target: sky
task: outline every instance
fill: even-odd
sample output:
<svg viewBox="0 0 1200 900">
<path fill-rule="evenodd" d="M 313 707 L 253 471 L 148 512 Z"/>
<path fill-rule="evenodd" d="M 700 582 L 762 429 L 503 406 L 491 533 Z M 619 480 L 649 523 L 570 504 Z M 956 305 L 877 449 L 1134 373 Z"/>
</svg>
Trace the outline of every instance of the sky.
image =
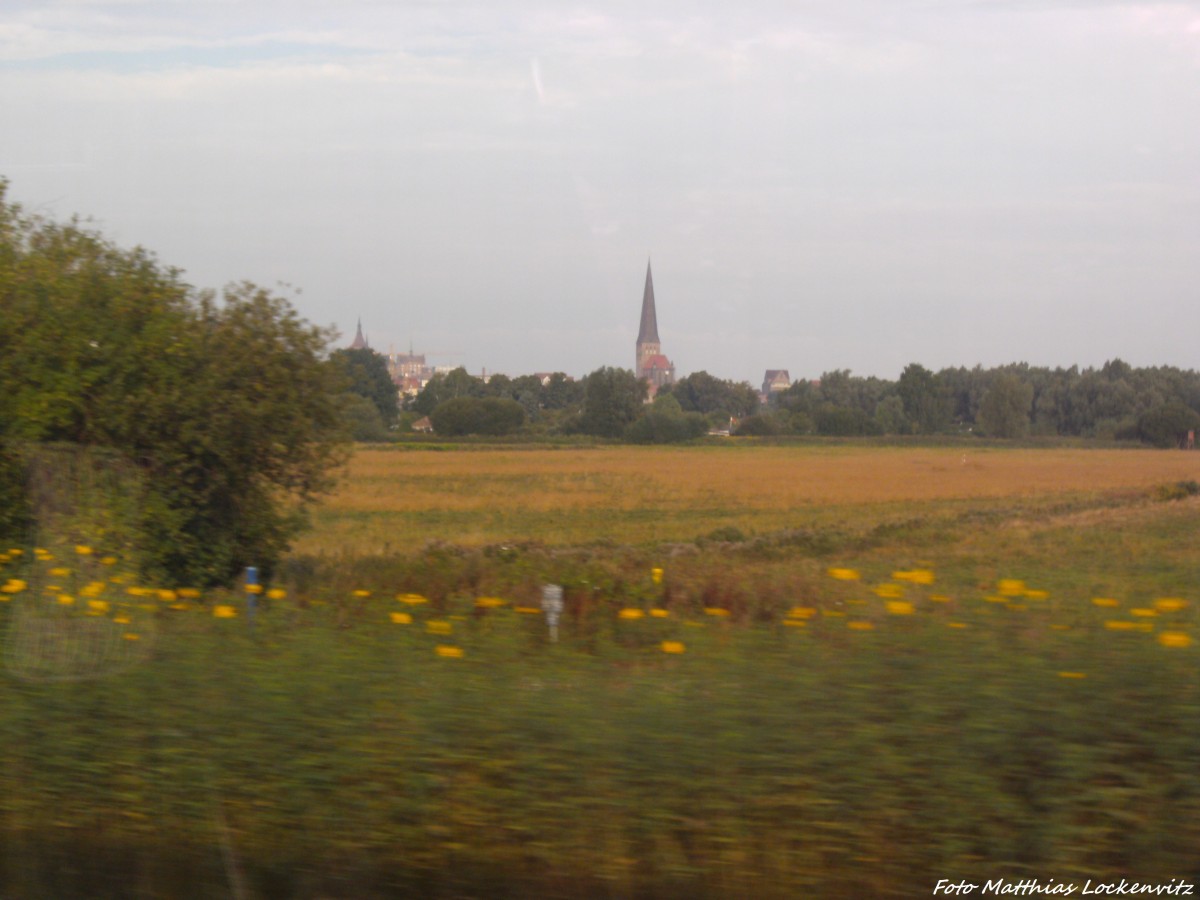
<svg viewBox="0 0 1200 900">
<path fill-rule="evenodd" d="M 652 262 L 661 345 L 681 376 L 698 371 L 759 385 L 765 369 L 787 369 L 795 380 L 838 369 L 893 379 L 912 361 L 930 368 L 1008 364 L 1096 367 L 1117 356 L 1134 365 L 1198 366 L 1200 326 L 1200 2 L 1118 2 L 1114 0 L 612 0 L 605 3 L 525 0 L 3 0 L 0 4 L 0 171 L 13 202 L 57 220 L 79 214 L 120 246 L 145 246 L 201 290 L 249 280 L 286 294 L 309 322 L 337 327 L 348 345 L 359 319 L 374 349 L 424 352 L 429 363 L 513 375 L 560 370 L 578 377 L 604 365 L 632 368 L 646 266 Z"/>
</svg>

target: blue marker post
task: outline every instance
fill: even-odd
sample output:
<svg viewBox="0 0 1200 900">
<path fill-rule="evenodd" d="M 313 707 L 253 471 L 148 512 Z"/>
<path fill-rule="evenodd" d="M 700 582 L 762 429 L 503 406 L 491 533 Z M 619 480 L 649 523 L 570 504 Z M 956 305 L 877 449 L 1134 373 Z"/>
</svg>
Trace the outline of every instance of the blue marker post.
<svg viewBox="0 0 1200 900">
<path fill-rule="evenodd" d="M 253 566 L 246 567 L 245 579 L 247 594 L 247 613 L 249 625 L 253 629 L 256 606 L 256 597 L 258 585 L 258 575 L 257 568 Z"/>
</svg>

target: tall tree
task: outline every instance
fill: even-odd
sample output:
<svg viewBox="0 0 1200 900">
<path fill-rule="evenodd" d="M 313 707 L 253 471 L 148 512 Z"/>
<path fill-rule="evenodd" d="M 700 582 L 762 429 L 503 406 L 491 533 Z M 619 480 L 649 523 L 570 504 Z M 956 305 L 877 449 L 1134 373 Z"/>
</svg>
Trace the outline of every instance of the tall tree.
<svg viewBox="0 0 1200 900">
<path fill-rule="evenodd" d="M 344 376 L 349 392 L 367 399 L 373 404 L 385 426 L 394 425 L 399 414 L 399 400 L 397 388 L 389 374 L 386 357 L 369 348 L 336 350 L 330 356 L 331 364 Z"/>
<path fill-rule="evenodd" d="M 978 422 L 988 436 L 1003 438 L 1013 438 L 1022 437 L 1029 433 L 1033 387 L 1011 374 L 1001 374 L 993 380 L 990 388 L 979 405 Z"/>
<path fill-rule="evenodd" d="M 641 412 L 647 393 L 647 386 L 644 380 L 639 379 L 629 370 L 610 367 L 603 367 L 588 375 L 584 382 L 583 404 L 579 421 L 579 428 L 583 433 L 606 437 L 620 437 Z"/>
</svg>

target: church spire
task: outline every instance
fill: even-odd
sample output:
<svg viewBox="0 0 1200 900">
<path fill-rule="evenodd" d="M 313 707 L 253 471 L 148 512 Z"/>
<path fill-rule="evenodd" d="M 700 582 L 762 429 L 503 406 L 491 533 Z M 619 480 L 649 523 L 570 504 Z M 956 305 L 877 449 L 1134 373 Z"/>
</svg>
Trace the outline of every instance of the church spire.
<svg viewBox="0 0 1200 900">
<path fill-rule="evenodd" d="M 369 346 L 363 334 L 361 324 L 361 318 L 359 318 L 357 325 L 356 335 L 349 349 L 355 350 L 362 349 L 367 349 Z"/>
<path fill-rule="evenodd" d="M 650 263 L 648 259 L 644 292 L 642 304 L 640 328 L 637 343 L 641 344 L 652 343 L 656 345 L 660 343 L 657 328 L 655 300 Z"/>
</svg>

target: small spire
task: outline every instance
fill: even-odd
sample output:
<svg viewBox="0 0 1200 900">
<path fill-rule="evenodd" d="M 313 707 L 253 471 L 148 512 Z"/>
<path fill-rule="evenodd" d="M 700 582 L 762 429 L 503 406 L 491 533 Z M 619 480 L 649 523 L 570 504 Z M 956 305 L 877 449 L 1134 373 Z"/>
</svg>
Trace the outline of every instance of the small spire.
<svg viewBox="0 0 1200 900">
<path fill-rule="evenodd" d="M 642 306 L 640 328 L 637 343 L 660 343 L 657 329 L 655 301 L 650 261 L 648 261 Z"/>
<path fill-rule="evenodd" d="M 355 350 L 360 349 L 366 349 L 370 347 L 363 335 L 361 324 L 361 318 L 359 318 L 357 324 L 356 335 L 349 349 Z"/>
</svg>

